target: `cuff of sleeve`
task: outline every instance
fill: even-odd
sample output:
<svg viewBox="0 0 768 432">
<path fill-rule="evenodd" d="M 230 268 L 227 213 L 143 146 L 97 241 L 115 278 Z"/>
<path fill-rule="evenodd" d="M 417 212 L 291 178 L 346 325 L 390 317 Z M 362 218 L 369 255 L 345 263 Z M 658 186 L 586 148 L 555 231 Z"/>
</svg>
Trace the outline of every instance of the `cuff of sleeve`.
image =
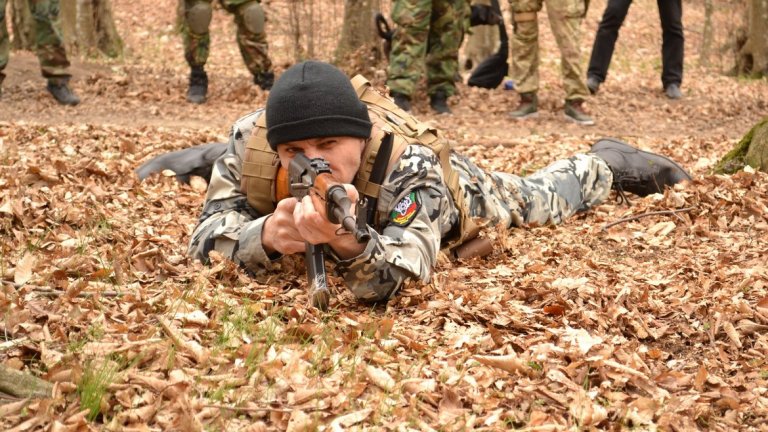
<svg viewBox="0 0 768 432">
<path fill-rule="evenodd" d="M 268 255 L 264 249 L 261 241 L 264 224 L 269 215 L 257 219 L 248 223 L 245 228 L 241 230 L 238 240 L 239 246 L 237 257 L 246 267 L 251 268 L 260 265 L 265 267 L 269 267 L 270 263 L 282 257 L 278 252 Z"/>
<path fill-rule="evenodd" d="M 337 265 L 341 265 L 347 267 L 357 262 L 361 262 L 367 260 L 373 252 L 374 247 L 378 240 L 379 234 L 369 226 L 367 228 L 371 238 L 366 245 L 365 249 L 357 256 L 346 259 L 340 259 L 332 249 L 328 247 L 326 248 L 327 254 Z"/>
</svg>

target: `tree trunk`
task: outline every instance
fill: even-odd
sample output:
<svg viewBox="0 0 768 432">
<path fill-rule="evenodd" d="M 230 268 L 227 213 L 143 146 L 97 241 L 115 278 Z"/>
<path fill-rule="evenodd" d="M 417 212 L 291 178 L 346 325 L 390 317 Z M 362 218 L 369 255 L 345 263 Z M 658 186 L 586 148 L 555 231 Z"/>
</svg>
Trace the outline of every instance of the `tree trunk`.
<svg viewBox="0 0 768 432">
<path fill-rule="evenodd" d="M 340 40 L 337 45 L 334 57 L 337 64 L 350 64 L 359 71 L 363 72 L 379 63 L 384 57 L 383 49 L 378 40 L 374 19 L 375 15 L 381 8 L 381 0 L 345 0 L 344 17 Z"/>
<path fill-rule="evenodd" d="M 116 57 L 122 55 L 123 43 L 117 32 L 113 17 L 111 0 L 61 0 L 60 20 L 62 33 L 66 51 L 70 54 L 80 53 L 90 55 L 100 52 L 110 57 Z M 11 0 L 12 23 L 14 40 L 13 47 L 17 49 L 34 50 L 33 22 L 26 0 Z"/>
<path fill-rule="evenodd" d="M 713 34 L 714 30 L 713 29 L 712 21 L 713 5 L 712 0 L 704 0 L 704 6 L 705 12 L 704 21 L 704 25 L 702 33 L 702 41 L 700 49 L 699 64 L 704 67 L 709 66 L 710 62 L 711 48 L 714 35 Z"/>
<path fill-rule="evenodd" d="M 746 40 L 743 45 L 739 48 L 737 58 L 737 73 L 744 74 L 756 78 L 763 76 L 768 75 L 768 0 L 748 0 L 747 17 Z"/>
<path fill-rule="evenodd" d="M 302 30 L 304 30 L 302 25 L 304 21 L 302 14 L 302 7 L 305 1 L 301 0 L 291 0 L 289 4 L 289 10 L 290 34 L 294 49 L 294 62 L 300 62 L 306 58 L 306 51 L 302 44 Z M 312 39 L 310 34 L 309 39 Z"/>
<path fill-rule="evenodd" d="M 761 171 L 768 172 L 768 117 L 766 117 L 752 128 L 733 149 L 720 160 L 715 168 L 715 173 L 722 174 L 730 174 L 742 169 L 747 165 Z"/>
<path fill-rule="evenodd" d="M 475 67 L 488 57 L 496 52 L 499 47 L 499 29 L 497 25 L 479 25 L 473 27 L 468 35 L 464 50 L 465 59 L 464 64 L 465 69 L 469 70 Z"/>
</svg>

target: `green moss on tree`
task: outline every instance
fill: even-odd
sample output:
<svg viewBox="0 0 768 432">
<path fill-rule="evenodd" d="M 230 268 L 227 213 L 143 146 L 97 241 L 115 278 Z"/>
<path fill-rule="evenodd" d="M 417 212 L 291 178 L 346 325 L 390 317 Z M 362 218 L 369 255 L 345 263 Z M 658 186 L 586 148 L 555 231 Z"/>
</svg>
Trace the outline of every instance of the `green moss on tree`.
<svg viewBox="0 0 768 432">
<path fill-rule="evenodd" d="M 734 148 L 721 159 L 714 168 L 714 172 L 718 174 L 731 174 L 742 169 L 747 165 L 749 165 L 758 170 L 768 172 L 768 116 L 752 127 L 749 131 Z"/>
</svg>

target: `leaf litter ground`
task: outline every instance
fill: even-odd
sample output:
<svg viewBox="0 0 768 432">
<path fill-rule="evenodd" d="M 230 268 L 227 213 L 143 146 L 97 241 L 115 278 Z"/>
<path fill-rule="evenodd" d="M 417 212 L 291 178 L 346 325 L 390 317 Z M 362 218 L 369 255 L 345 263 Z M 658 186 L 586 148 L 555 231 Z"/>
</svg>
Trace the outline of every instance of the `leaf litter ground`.
<svg viewBox="0 0 768 432">
<path fill-rule="evenodd" d="M 491 257 L 460 262 L 441 261 L 431 284 L 411 284 L 386 306 L 358 304 L 335 277 L 330 278 L 336 295 L 329 315 L 308 309 L 301 259 L 287 259 L 274 270 L 252 277 L 216 256 L 207 268 L 184 255 L 203 200 L 205 184 L 179 185 L 170 173 L 139 183 L 132 172 L 140 163 L 162 152 L 224 139 L 233 120 L 264 103 L 265 95 L 250 83 L 233 42 L 230 19 L 217 10 L 211 61 L 211 102 L 201 107 L 184 103 L 186 74 L 179 39 L 173 32 L 173 7 L 146 0 L 114 5 L 118 22 L 130 51 L 123 62 L 75 62 L 75 88 L 85 101 L 77 108 L 60 108 L 45 95 L 33 55 L 13 52 L 0 109 L 0 264 L 4 337 L 0 345 L 2 364 L 55 382 L 54 398 L 34 401 L 4 396 L 0 424 L 8 430 L 296 430 L 331 429 L 462 430 L 663 429 L 764 430 L 768 411 L 768 205 L 766 173 L 742 172 L 732 176 L 711 175 L 711 166 L 766 112 L 767 82 L 736 80 L 697 66 L 703 8 L 686 3 L 687 53 L 683 101 L 667 102 L 658 85 L 660 40 L 654 2 L 636 2 L 622 30 L 610 79 L 588 104 L 599 125 L 588 129 L 564 123 L 554 42 L 544 26 L 542 117 L 518 124 L 505 117 L 517 100 L 514 92 L 461 88 L 451 117 L 432 117 L 423 101 L 416 102 L 417 115 L 443 128 L 447 136 L 485 168 L 527 174 L 560 157 L 587 150 L 596 138 L 609 135 L 676 158 L 696 180 L 626 206 L 612 200 L 559 226 L 487 232 L 496 247 Z M 592 35 L 605 2 L 597 1 L 589 12 L 584 34 Z M 278 39 L 273 45 L 279 71 L 290 62 Z M 732 16 L 723 11 L 715 16 L 725 30 Z M 286 5 L 272 2 L 276 14 Z"/>
</svg>

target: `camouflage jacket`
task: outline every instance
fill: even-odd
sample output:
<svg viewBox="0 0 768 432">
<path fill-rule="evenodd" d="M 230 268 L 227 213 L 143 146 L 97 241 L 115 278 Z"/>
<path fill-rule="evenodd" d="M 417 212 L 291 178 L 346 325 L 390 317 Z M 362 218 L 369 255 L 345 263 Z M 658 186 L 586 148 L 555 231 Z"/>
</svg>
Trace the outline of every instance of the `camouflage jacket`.
<svg viewBox="0 0 768 432">
<path fill-rule="evenodd" d="M 371 239 L 358 257 L 342 261 L 330 251 L 326 256 L 332 260 L 336 271 L 345 281 L 349 289 L 361 300 L 380 300 L 388 298 L 408 279 L 429 280 L 439 252 L 442 239 L 458 224 L 459 215 L 443 179 L 443 173 L 438 158 L 430 149 L 419 145 L 412 145 L 407 148 L 383 183 L 377 206 L 380 220 L 386 222 L 377 230 L 369 226 Z M 246 195 L 241 192 L 241 173 L 243 153 L 257 118 L 264 111 L 257 111 L 237 120 L 231 132 L 227 152 L 215 162 L 202 214 L 190 240 L 189 255 L 205 261 L 210 250 L 216 250 L 252 271 L 269 267 L 270 263 L 281 256 L 268 256 L 264 251 L 261 240 L 264 223 L 269 215 L 258 214 L 247 202 Z"/>
</svg>

